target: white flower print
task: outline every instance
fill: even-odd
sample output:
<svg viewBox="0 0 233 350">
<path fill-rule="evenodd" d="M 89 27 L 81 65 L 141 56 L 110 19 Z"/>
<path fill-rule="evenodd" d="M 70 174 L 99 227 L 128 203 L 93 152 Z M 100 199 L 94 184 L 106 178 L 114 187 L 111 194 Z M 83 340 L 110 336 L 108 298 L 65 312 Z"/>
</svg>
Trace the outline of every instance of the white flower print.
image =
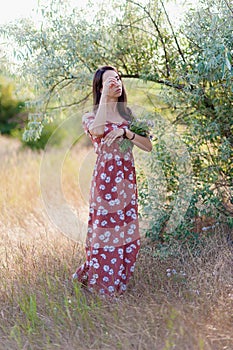
<svg viewBox="0 0 233 350">
<path fill-rule="evenodd" d="M 122 161 L 120 160 L 121 161 L 117 161 L 117 165 L 120 166 L 122 165 Z"/>
<path fill-rule="evenodd" d="M 110 220 L 113 224 L 114 223 L 117 221 L 115 219 L 111 217 Z"/>
<path fill-rule="evenodd" d="M 98 274 L 94 274 L 93 277 L 94 278 L 96 279 L 100 276 Z"/>
<path fill-rule="evenodd" d="M 120 183 L 122 180 L 122 178 L 118 177 L 116 177 L 115 180 L 116 183 Z"/>
<path fill-rule="evenodd" d="M 99 237 L 100 240 L 104 240 L 104 238 L 105 238 L 103 234 L 102 233 Z"/>
<path fill-rule="evenodd" d="M 131 262 L 132 261 L 127 258 L 125 258 L 125 262 L 128 263 L 129 263 Z"/>
<path fill-rule="evenodd" d="M 107 215 L 108 214 L 108 210 L 107 209 L 103 209 L 102 211 L 102 215 Z"/>
<path fill-rule="evenodd" d="M 128 210 L 126 213 L 127 216 L 131 216 L 131 210 Z"/>
<path fill-rule="evenodd" d="M 133 180 L 133 174 L 131 172 L 128 177 L 129 180 Z"/>
<path fill-rule="evenodd" d="M 125 291 L 127 287 L 126 288 L 126 284 L 122 284 L 121 287 L 122 290 Z"/>
<path fill-rule="evenodd" d="M 99 252 L 99 250 L 95 249 L 97 250 L 93 249 L 92 253 L 93 255 L 97 255 Z"/>
<path fill-rule="evenodd" d="M 111 199 L 112 195 L 111 197 L 111 194 L 107 193 L 106 195 L 105 193 L 105 199 L 107 200 Z"/>
<path fill-rule="evenodd" d="M 116 244 L 120 241 L 119 240 L 116 236 L 116 238 L 114 238 L 113 243 Z"/>
<path fill-rule="evenodd" d="M 111 190 L 111 192 L 116 192 L 117 191 L 117 187 L 115 186 L 113 186 Z"/>
<path fill-rule="evenodd" d="M 129 188 L 131 189 L 135 186 L 133 184 L 129 184 L 128 187 Z"/>
<path fill-rule="evenodd" d="M 116 279 L 114 283 L 116 285 L 118 285 L 120 283 L 120 279 Z"/>
<path fill-rule="evenodd" d="M 107 157 L 109 160 L 112 159 L 113 156 L 112 153 L 108 153 L 107 156 Z"/>
<path fill-rule="evenodd" d="M 136 213 L 132 214 L 132 219 L 136 220 L 137 219 L 137 215 L 135 214 Z"/>
<path fill-rule="evenodd" d="M 124 231 L 120 232 L 120 237 L 123 238 L 124 238 L 124 232 L 122 232 Z"/>
<path fill-rule="evenodd" d="M 99 196 L 97 196 L 96 200 L 97 202 L 101 202 L 101 197 Z M 93 210 L 93 212 L 94 212 L 94 211 Z"/>
<path fill-rule="evenodd" d="M 113 164 L 112 166 L 111 164 L 108 168 L 109 171 L 112 171 L 114 168 Z"/>
<path fill-rule="evenodd" d="M 116 225 L 114 229 L 117 233 L 120 229 L 120 226 L 118 225 Z"/>
<path fill-rule="evenodd" d="M 106 226 L 107 225 L 107 221 L 105 220 L 104 219 L 101 223 L 101 226 Z"/>
<path fill-rule="evenodd" d="M 106 177 L 107 176 L 106 173 L 102 173 L 101 172 L 100 177 L 103 181 Z"/>
<path fill-rule="evenodd" d="M 109 292 L 112 292 L 116 289 L 112 286 L 109 286 L 108 289 Z"/>
<path fill-rule="evenodd" d="M 124 178 L 124 175 L 122 170 L 119 170 L 116 175 L 118 176 L 122 176 L 120 177 Z"/>
<path fill-rule="evenodd" d="M 106 255 L 103 253 L 102 252 L 101 257 L 104 259 L 106 259 Z"/>
<path fill-rule="evenodd" d="M 108 282 L 109 281 L 109 277 L 105 276 L 104 275 L 103 280 L 104 282 Z"/>
<path fill-rule="evenodd" d="M 90 284 L 95 284 L 96 283 L 96 279 L 92 278 L 90 281 Z"/>
<path fill-rule="evenodd" d="M 111 206 L 114 206 L 115 205 L 115 201 L 113 200 L 111 200 L 107 203 Z"/>
<path fill-rule="evenodd" d="M 105 272 L 109 271 L 109 266 L 108 265 L 104 265 L 104 267 L 103 268 Z"/>
<path fill-rule="evenodd" d="M 125 280 L 126 279 L 126 275 L 124 273 L 123 275 L 122 273 L 121 278 Z"/>
<path fill-rule="evenodd" d="M 112 268 L 109 270 L 109 275 L 113 275 L 114 271 Z"/>
<path fill-rule="evenodd" d="M 129 237 L 127 238 L 126 239 L 126 243 L 129 243 L 133 240 L 131 239 L 133 238 Z"/>
<path fill-rule="evenodd" d="M 123 254 L 123 249 L 122 248 L 118 248 L 118 253 L 119 255 Z"/>
<path fill-rule="evenodd" d="M 109 183 L 111 180 L 112 179 L 108 176 L 105 180 L 106 183 Z"/>
<path fill-rule="evenodd" d="M 116 161 L 120 160 L 120 156 L 119 155 L 115 155 L 115 159 Z"/>
<path fill-rule="evenodd" d="M 102 183 L 99 187 L 100 190 L 105 190 L 105 185 L 103 184 Z"/>
<path fill-rule="evenodd" d="M 116 258 L 112 258 L 111 261 L 112 264 L 115 264 L 117 260 Z"/>
<path fill-rule="evenodd" d="M 96 270 L 97 269 L 100 267 L 99 262 L 98 264 L 97 262 L 93 264 L 93 266 Z"/>
<path fill-rule="evenodd" d="M 111 252 L 115 251 L 115 247 L 113 246 L 109 246 L 109 252 Z"/>
<path fill-rule="evenodd" d="M 93 245 L 94 249 L 98 249 L 100 246 L 100 244 L 98 242 Z"/>
<path fill-rule="evenodd" d="M 134 266 L 133 264 L 130 268 L 130 272 L 134 272 L 135 267 Z"/>
<path fill-rule="evenodd" d="M 132 248 L 131 247 L 127 247 L 126 250 L 127 253 L 131 253 L 132 252 Z"/>
<path fill-rule="evenodd" d="M 110 237 L 111 236 L 111 232 L 110 231 L 106 231 L 104 234 L 105 237 Z"/>
<path fill-rule="evenodd" d="M 129 228 L 127 232 L 130 236 L 131 235 L 135 232 L 134 231 L 131 227 L 130 230 Z"/>
</svg>

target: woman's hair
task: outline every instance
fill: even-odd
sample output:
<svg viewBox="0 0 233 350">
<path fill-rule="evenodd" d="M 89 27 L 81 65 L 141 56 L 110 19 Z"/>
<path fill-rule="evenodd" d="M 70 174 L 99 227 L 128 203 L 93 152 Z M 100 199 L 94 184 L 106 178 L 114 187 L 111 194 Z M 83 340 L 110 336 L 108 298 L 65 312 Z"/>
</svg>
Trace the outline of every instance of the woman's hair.
<svg viewBox="0 0 233 350">
<path fill-rule="evenodd" d="M 98 68 L 94 75 L 93 82 L 93 111 L 96 112 L 98 108 L 100 99 L 101 97 L 101 90 L 103 86 L 103 82 L 102 79 L 103 75 L 107 70 L 111 70 L 116 72 L 119 76 L 121 80 L 121 78 L 120 74 L 117 71 L 113 66 L 105 66 Z M 131 121 L 133 118 L 131 110 L 127 106 L 127 97 L 125 89 L 123 83 L 122 84 L 122 93 L 120 97 L 118 97 L 118 102 L 117 106 L 119 113 L 124 119 L 129 120 Z"/>
</svg>

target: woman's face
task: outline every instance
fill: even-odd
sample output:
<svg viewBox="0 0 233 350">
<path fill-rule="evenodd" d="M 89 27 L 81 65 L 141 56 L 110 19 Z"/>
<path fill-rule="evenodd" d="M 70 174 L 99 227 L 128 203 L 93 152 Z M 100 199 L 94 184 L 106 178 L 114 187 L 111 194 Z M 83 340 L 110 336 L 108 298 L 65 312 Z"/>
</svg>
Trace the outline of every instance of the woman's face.
<svg viewBox="0 0 233 350">
<path fill-rule="evenodd" d="M 122 83 L 120 78 L 117 72 L 113 70 L 108 70 L 104 72 L 102 78 L 102 84 L 104 84 L 107 80 L 111 80 L 112 82 L 110 86 L 108 96 L 111 97 L 120 97 L 122 93 Z"/>
</svg>

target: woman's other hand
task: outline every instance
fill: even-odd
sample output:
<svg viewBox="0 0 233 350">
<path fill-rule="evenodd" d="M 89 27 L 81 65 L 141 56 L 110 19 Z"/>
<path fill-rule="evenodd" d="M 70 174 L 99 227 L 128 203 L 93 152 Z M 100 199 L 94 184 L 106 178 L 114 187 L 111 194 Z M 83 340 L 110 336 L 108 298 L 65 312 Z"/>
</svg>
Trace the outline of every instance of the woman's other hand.
<svg viewBox="0 0 233 350">
<path fill-rule="evenodd" d="M 123 136 L 124 132 L 125 131 L 121 128 L 115 130 L 113 130 L 108 133 L 103 139 L 103 142 L 107 144 L 107 146 L 110 146 L 115 139 L 119 137 Z"/>
</svg>

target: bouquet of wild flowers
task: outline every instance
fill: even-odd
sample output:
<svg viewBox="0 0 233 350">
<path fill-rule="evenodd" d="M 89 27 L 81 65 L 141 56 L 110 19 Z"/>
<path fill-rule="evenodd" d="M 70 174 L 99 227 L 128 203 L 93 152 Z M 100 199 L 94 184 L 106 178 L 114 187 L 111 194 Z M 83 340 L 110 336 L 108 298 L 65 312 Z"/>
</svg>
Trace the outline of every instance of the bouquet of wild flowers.
<svg viewBox="0 0 233 350">
<path fill-rule="evenodd" d="M 151 129 L 154 125 L 154 124 L 152 120 L 142 119 L 133 119 L 129 125 L 129 130 L 141 136 L 153 138 L 152 137 L 151 133 L 150 135 Z M 128 150 L 128 148 L 132 148 L 132 142 L 128 139 L 127 138 L 122 141 L 121 142 L 119 147 L 121 152 L 124 152 Z"/>
</svg>

